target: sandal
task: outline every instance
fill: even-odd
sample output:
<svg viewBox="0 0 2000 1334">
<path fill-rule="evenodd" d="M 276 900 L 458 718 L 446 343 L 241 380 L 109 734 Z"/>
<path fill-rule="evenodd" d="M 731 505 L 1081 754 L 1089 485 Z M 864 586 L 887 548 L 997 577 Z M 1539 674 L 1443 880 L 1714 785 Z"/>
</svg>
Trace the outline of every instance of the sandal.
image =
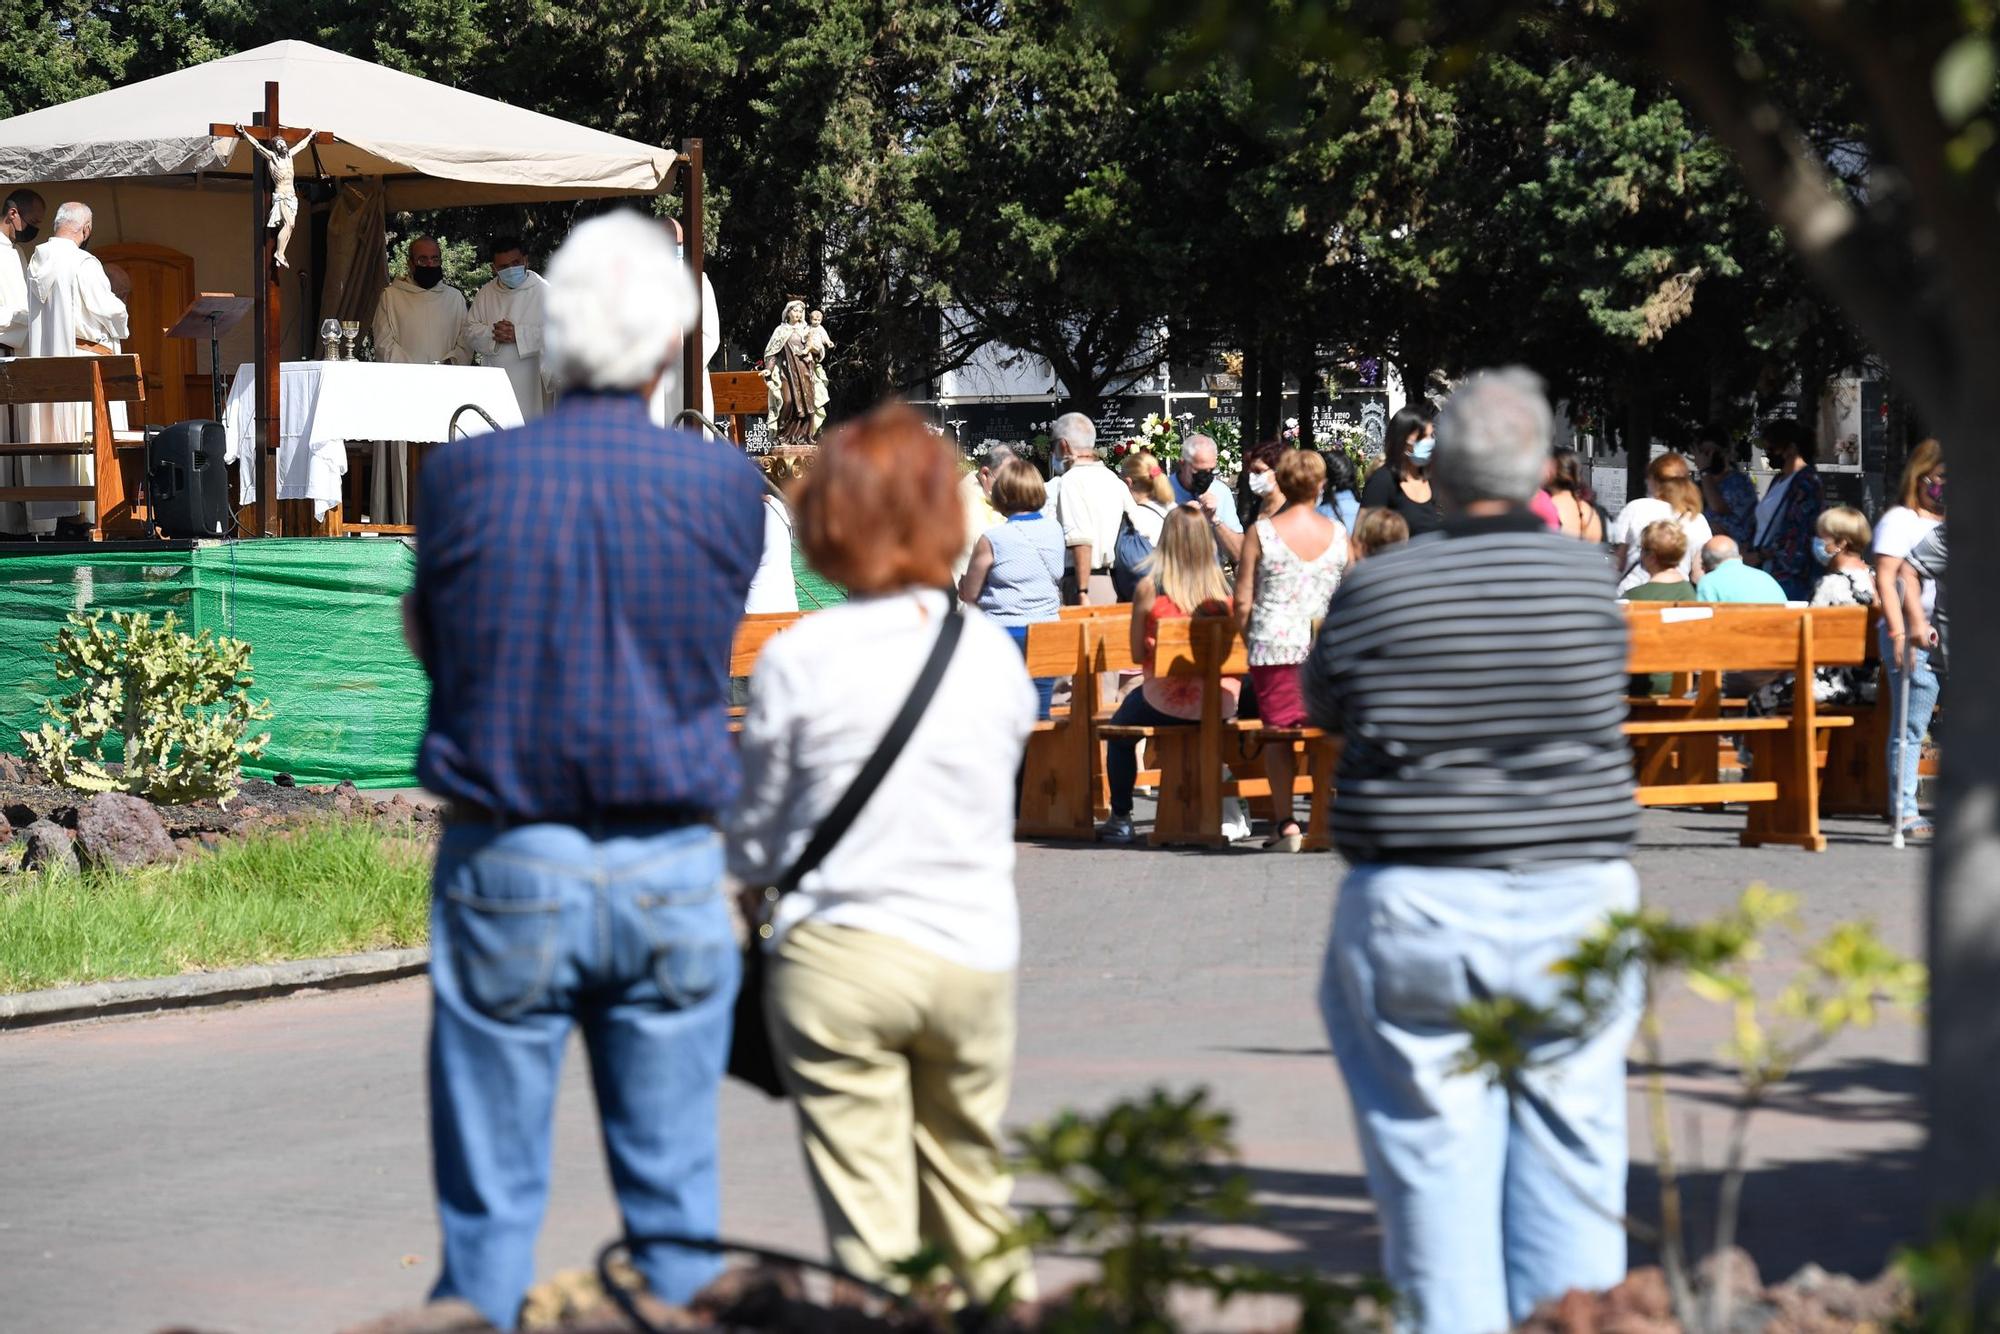
<svg viewBox="0 0 2000 1334">
<path fill-rule="evenodd" d="M 1264 842 L 1263 849 L 1269 852 L 1297 853 L 1301 851 L 1303 835 L 1301 828 L 1295 823 L 1291 823 L 1289 833 L 1281 832 L 1272 835 Z"/>
<path fill-rule="evenodd" d="M 1901 831 L 1905 838 L 1927 839 L 1934 836 L 1935 830 L 1932 821 L 1927 818 L 1920 817 L 1904 824 Z"/>
</svg>

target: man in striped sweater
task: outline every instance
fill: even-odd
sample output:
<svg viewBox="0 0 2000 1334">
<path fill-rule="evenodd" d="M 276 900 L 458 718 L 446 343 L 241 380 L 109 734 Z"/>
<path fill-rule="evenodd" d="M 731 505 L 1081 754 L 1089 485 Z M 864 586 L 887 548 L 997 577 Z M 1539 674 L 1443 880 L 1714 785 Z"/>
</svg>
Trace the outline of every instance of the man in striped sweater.
<svg viewBox="0 0 2000 1334">
<path fill-rule="evenodd" d="M 1635 907 L 1639 888 L 1627 855 L 1638 824 L 1623 722 L 1627 634 L 1601 550 L 1547 530 L 1528 508 L 1548 456 L 1553 418 L 1537 376 L 1512 369 L 1483 373 L 1462 384 L 1438 419 L 1432 469 L 1445 529 L 1366 560 L 1337 589 L 1305 676 L 1314 721 L 1345 733 L 1331 833 L 1352 867 L 1340 892 L 1322 984 L 1322 1012 L 1351 1098 L 1383 1231 L 1387 1276 L 1412 1307 L 1412 1327 L 1446 1334 L 1505 1329 L 1568 1287 L 1610 1287 L 1625 1274 L 1625 1238 L 1618 1225 L 1626 1184 L 1625 1053 L 1637 1015 L 1632 987 L 1586 1039 L 1540 1042 L 1516 1091 L 1453 1071 L 1468 1042 L 1454 1015 L 1468 1001 L 1507 994 L 1553 1009 L 1560 981 L 1549 970 L 1612 911 Z"/>
</svg>

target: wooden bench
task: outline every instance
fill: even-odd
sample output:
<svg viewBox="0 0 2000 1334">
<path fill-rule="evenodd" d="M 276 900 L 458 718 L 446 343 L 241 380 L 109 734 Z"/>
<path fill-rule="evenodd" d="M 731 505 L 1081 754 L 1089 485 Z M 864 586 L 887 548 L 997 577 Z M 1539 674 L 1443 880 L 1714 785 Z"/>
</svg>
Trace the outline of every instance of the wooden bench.
<svg viewBox="0 0 2000 1334">
<path fill-rule="evenodd" d="M 1632 673 L 1696 673 L 1719 680 L 1721 673 L 1792 671 L 1803 687 L 1794 690 L 1792 713 L 1782 717 L 1728 717 L 1706 711 L 1628 721 L 1623 728 L 1634 744 L 1638 803 L 1649 806 L 1744 802 L 1750 809 L 1740 841 L 1745 847 L 1776 843 L 1823 851 L 1826 841 L 1819 828 L 1819 777 L 1830 732 L 1854 726 L 1853 716 L 1821 713 L 1809 685 L 1816 666 L 1855 666 L 1867 661 L 1868 608 L 1804 608 L 1706 605 L 1699 607 L 1627 608 Z M 1713 758 L 1715 737 L 1740 735 L 1753 752 L 1751 771 L 1738 781 L 1690 781 L 1688 766 L 1674 766 L 1672 741 Z"/>
<path fill-rule="evenodd" d="M 1274 728 L 1255 720 L 1223 719 L 1221 680 L 1248 674 L 1248 657 L 1234 621 L 1224 617 L 1205 616 L 1162 621 L 1158 627 L 1153 668 L 1156 677 L 1200 681 L 1202 694 L 1201 716 L 1191 724 L 1152 726 L 1101 725 L 1100 737 L 1152 742 L 1159 754 L 1159 795 L 1155 825 L 1150 838 L 1152 846 L 1225 846 L 1221 830 L 1222 798 L 1269 796 L 1270 782 L 1263 777 L 1227 778 L 1224 768 L 1241 768 L 1258 761 L 1265 745 L 1287 745 L 1302 753 L 1301 784 L 1310 794 L 1308 848 L 1329 848 L 1329 817 L 1340 738 L 1314 727 Z"/>
<path fill-rule="evenodd" d="M 0 457 L 85 457 L 92 460 L 93 480 L 90 485 L 41 485 L 0 487 L 0 502 L 86 502 L 96 507 L 91 536 L 140 535 L 145 531 L 133 504 L 144 469 L 144 436 L 138 428 L 116 433 L 111 422 L 110 404 L 139 405 L 127 426 L 135 428 L 144 421 L 145 382 L 136 354 L 16 358 L 0 362 L 0 405 L 17 409 L 34 405 L 80 403 L 90 405 L 89 436 L 79 440 L 42 442 L 0 441 Z M 15 413 L 24 428 L 27 413 Z"/>
</svg>

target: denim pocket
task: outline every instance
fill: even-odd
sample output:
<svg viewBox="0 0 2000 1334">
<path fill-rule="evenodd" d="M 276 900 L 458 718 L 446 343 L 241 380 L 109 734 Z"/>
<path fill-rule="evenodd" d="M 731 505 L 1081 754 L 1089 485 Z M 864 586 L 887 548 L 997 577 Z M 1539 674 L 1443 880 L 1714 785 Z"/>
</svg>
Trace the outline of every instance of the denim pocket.
<svg viewBox="0 0 2000 1334">
<path fill-rule="evenodd" d="M 664 1004 L 670 1009 L 687 1009 L 699 1005 L 733 980 L 740 966 L 736 958 L 738 950 L 721 897 L 712 892 L 694 900 L 669 894 L 638 894 L 633 901 L 648 944 L 650 974 Z"/>
<path fill-rule="evenodd" d="M 519 1017 L 545 998 L 553 975 L 561 920 L 561 901 L 551 893 L 547 870 L 499 855 L 474 853 L 456 868 L 443 887 L 442 919 L 455 976 L 466 999 L 479 1011 L 502 1020 Z"/>
<path fill-rule="evenodd" d="M 1441 1031 L 1461 1028 L 1456 1011 L 1473 999 L 1463 943 L 1438 924 L 1413 922 L 1396 915 L 1377 913 L 1371 924 L 1366 950 L 1373 979 L 1373 1001 L 1378 1017 L 1385 1022 L 1412 1031 Z"/>
</svg>

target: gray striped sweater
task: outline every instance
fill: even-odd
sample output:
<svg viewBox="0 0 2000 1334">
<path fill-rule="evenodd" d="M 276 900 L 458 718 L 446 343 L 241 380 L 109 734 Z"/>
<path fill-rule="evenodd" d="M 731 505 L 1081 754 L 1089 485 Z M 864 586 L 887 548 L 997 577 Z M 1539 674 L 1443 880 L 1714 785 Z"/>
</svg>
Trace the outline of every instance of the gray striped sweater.
<svg viewBox="0 0 2000 1334">
<path fill-rule="evenodd" d="M 1600 549 L 1546 530 L 1530 513 L 1455 520 L 1445 530 L 1378 554 L 1357 566 L 1336 591 L 1305 674 L 1313 721 L 1346 734 L 1332 815 L 1332 837 L 1349 860 L 1504 868 L 1560 860 L 1619 858 L 1628 855 L 1637 827 L 1631 756 L 1624 736 L 1627 636 L 1609 567 Z"/>
</svg>

